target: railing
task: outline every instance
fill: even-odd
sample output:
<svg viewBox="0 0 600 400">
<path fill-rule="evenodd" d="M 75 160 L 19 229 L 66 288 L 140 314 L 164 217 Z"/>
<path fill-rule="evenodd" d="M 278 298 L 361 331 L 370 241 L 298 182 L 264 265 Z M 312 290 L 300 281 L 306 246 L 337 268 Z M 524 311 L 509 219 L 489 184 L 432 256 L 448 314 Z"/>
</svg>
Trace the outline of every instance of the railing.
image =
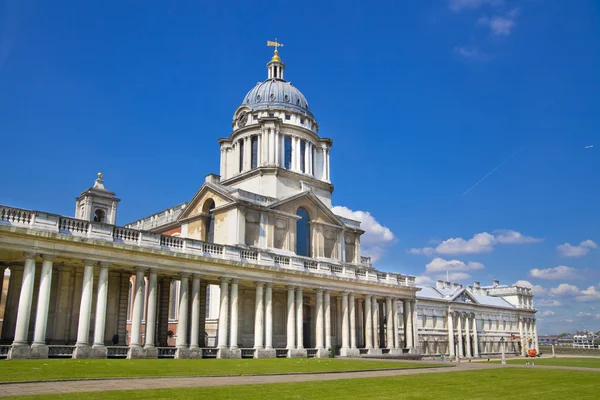
<svg viewBox="0 0 600 400">
<path fill-rule="evenodd" d="M 313 358 L 317 356 L 318 350 L 316 349 L 307 349 L 307 357 L 309 358 Z"/>
<path fill-rule="evenodd" d="M 241 357 L 244 358 L 254 358 L 255 353 L 255 349 L 241 349 Z"/>
<path fill-rule="evenodd" d="M 130 349 L 126 346 L 107 346 L 107 358 L 126 358 L 128 353 L 128 349 Z"/>
<path fill-rule="evenodd" d="M 287 358 L 289 349 L 276 349 L 276 358 Z"/>
<path fill-rule="evenodd" d="M 362 349 L 359 349 L 359 354 L 362 355 L 367 355 L 368 353 L 368 349 L 364 348 L 360 348 Z"/>
<path fill-rule="evenodd" d="M 176 349 L 175 347 L 157 347 L 158 357 L 159 358 L 173 358 L 175 357 Z"/>
<path fill-rule="evenodd" d="M 89 222 L 87 221 L 77 219 L 62 217 L 59 220 L 59 230 L 68 232 L 77 233 L 87 233 L 89 228 Z"/>
<path fill-rule="evenodd" d="M 51 214 L 3 206 L 0 206 L 0 225 L 7 225 L 54 232 L 97 240 L 134 245 L 142 247 L 214 258 L 253 263 L 297 270 L 307 270 L 313 273 L 328 274 L 340 274 L 360 280 L 364 280 L 389 284 L 396 283 L 400 286 L 415 287 L 415 277 L 392 274 L 388 274 L 369 269 L 371 261 L 369 257 L 361 257 L 361 264 L 349 264 L 342 266 L 334 262 L 325 262 L 301 257 L 276 254 L 266 250 L 243 249 L 239 247 L 210 243 L 194 239 L 169 236 L 126 227 L 120 227 L 92 221 L 83 220 Z"/>
<path fill-rule="evenodd" d="M 11 347 L 11 345 L 0 345 L 0 358 L 6 358 Z"/>
<path fill-rule="evenodd" d="M 183 249 L 184 245 L 184 241 L 182 238 L 178 237 L 169 236 L 161 235 L 160 241 L 160 245 L 164 247 L 167 247 L 173 249 Z"/>
<path fill-rule="evenodd" d="M 72 358 L 75 346 L 52 345 L 48 346 L 48 358 Z"/>
<path fill-rule="evenodd" d="M 240 252 L 240 256 L 241 258 L 246 260 L 257 261 L 258 259 L 258 253 L 257 251 L 245 250 L 241 250 Z"/>
<path fill-rule="evenodd" d="M 202 348 L 202 358 L 216 358 L 217 356 L 218 350 L 215 348 Z"/>
<path fill-rule="evenodd" d="M 385 348 L 383 349 L 382 350 L 382 354 L 388 354 L 390 353 L 390 349 L 389 348 Z"/>
</svg>

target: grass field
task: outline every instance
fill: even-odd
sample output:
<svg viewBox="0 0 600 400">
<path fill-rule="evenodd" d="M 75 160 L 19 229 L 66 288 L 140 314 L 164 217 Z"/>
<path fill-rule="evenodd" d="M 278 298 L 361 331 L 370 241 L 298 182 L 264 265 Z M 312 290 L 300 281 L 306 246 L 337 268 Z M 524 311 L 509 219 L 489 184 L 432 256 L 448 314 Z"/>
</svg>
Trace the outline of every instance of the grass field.
<svg viewBox="0 0 600 400">
<path fill-rule="evenodd" d="M 525 365 L 526 362 L 535 363 L 536 365 L 553 366 L 575 367 L 596 368 L 600 368 L 600 358 L 592 358 L 562 357 L 560 358 L 524 358 L 507 360 L 507 363 L 510 364 Z M 500 361 L 495 360 L 489 362 L 499 363 Z"/>
<path fill-rule="evenodd" d="M 580 400 L 597 399 L 600 386 L 597 373 L 593 372 L 523 369 L 508 368 L 491 370 L 426 374 L 388 378 L 378 378 L 262 385 L 211 387 L 138 391 L 121 391 L 51 396 L 43 397 L 50 399 L 153 399 L 190 399 L 207 398 L 213 400 L 242 398 L 246 400 L 257 399 L 406 399 L 416 400 L 427 399 L 462 400 L 467 399 L 552 399 L 576 399 Z M 21 399 L 42 397 L 18 397 Z"/>
<path fill-rule="evenodd" d="M 391 362 L 312 358 L 310 359 L 261 359 L 211 360 L 207 359 L 189 360 L 37 360 L 24 360 L 4 361 L 0 362 L 0 382 L 17 381 L 96 378 L 141 377 L 182 376 L 207 376 L 230 375 L 318 372 L 358 370 L 399 368 L 416 368 L 437 366 L 433 364 L 425 364 L 410 362 Z"/>
</svg>

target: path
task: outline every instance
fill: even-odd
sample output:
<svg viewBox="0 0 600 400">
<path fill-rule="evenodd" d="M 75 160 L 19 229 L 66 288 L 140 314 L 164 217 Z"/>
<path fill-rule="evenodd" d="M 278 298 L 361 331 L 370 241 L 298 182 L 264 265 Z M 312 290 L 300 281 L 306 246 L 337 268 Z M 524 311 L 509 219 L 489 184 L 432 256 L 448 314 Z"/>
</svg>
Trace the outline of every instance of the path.
<svg viewBox="0 0 600 400">
<path fill-rule="evenodd" d="M 452 367 L 388 370 L 353 372 L 302 374 L 267 375 L 217 377 L 186 377 L 99 379 L 68 381 L 55 381 L 27 383 L 0 383 L 0 397 L 51 394 L 60 394 L 80 392 L 93 392 L 115 390 L 136 390 L 217 386 L 279 383 L 292 382 L 325 381 L 346 379 L 387 377 L 434 373 L 447 373 L 463 371 L 504 368 L 522 368 L 522 365 L 511 365 L 472 363 L 461 363 Z M 536 366 L 532 368 L 579 370 L 594 372 L 600 372 L 600 369 L 573 367 Z"/>
</svg>

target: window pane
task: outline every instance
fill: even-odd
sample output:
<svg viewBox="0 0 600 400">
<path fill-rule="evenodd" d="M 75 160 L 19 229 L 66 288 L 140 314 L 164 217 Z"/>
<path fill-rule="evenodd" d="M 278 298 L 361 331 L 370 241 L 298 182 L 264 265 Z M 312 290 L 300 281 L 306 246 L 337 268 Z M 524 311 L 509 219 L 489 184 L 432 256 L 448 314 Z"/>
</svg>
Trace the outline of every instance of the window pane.
<svg viewBox="0 0 600 400">
<path fill-rule="evenodd" d="M 254 135 L 251 139 L 251 153 L 252 151 L 251 160 L 251 167 L 252 169 L 257 168 L 258 160 L 257 161 L 258 155 L 258 137 Z"/>
<path fill-rule="evenodd" d="M 301 141 L 300 144 L 300 168 L 302 172 L 305 172 L 305 166 L 306 168 L 305 161 L 306 143 L 305 141 Z"/>
<path fill-rule="evenodd" d="M 244 154 L 244 142 L 245 141 L 241 140 L 239 142 L 239 170 L 240 172 L 243 170 Z"/>
<path fill-rule="evenodd" d="M 310 251 L 310 217 L 306 209 L 300 207 L 297 212 L 297 214 L 300 218 L 296 224 L 296 254 L 309 257 L 311 256 Z"/>
<path fill-rule="evenodd" d="M 285 158 L 284 161 L 284 168 L 289 169 L 291 169 L 292 147 L 291 137 L 287 136 L 285 136 L 284 143 L 284 154 Z"/>
</svg>

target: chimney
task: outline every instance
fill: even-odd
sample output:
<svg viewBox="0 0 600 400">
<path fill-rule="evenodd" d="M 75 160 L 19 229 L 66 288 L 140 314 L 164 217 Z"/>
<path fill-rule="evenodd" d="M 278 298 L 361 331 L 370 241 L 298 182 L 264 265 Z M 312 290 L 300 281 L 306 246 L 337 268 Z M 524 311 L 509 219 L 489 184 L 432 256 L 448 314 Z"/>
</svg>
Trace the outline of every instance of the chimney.
<svg viewBox="0 0 600 400">
<path fill-rule="evenodd" d="M 475 281 L 473 286 L 475 287 L 473 288 L 480 288 L 480 283 L 479 281 Z"/>
<path fill-rule="evenodd" d="M 499 280 L 493 280 L 493 287 L 497 287 L 499 284 Z"/>
<path fill-rule="evenodd" d="M 205 176 L 205 182 L 209 183 L 218 184 L 219 184 L 220 180 L 220 175 L 219 175 L 212 173 Z"/>
<path fill-rule="evenodd" d="M 444 281 L 442 280 L 437 280 L 436 283 L 436 289 L 444 289 Z"/>
</svg>

